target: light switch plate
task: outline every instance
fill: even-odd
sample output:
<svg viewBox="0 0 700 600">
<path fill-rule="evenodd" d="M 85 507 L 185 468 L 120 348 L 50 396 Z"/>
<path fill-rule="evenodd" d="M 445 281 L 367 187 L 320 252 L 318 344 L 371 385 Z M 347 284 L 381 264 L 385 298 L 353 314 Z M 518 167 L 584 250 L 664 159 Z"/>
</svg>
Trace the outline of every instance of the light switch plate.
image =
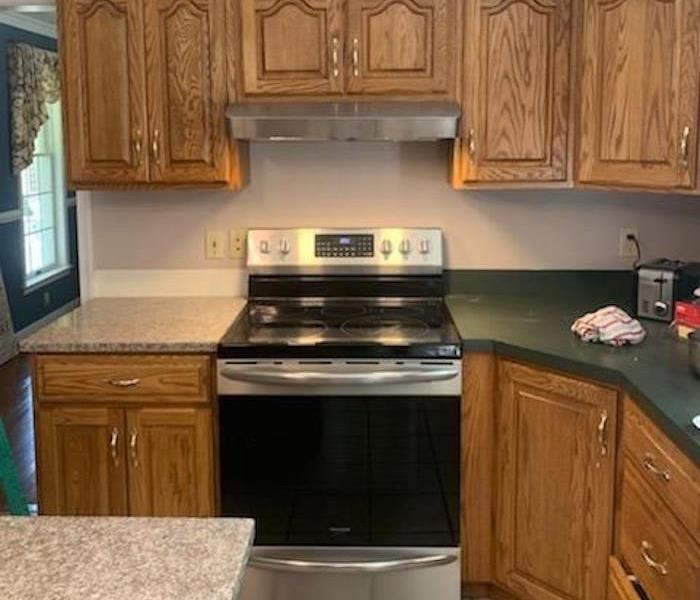
<svg viewBox="0 0 700 600">
<path fill-rule="evenodd" d="M 224 231 L 216 230 L 207 230 L 205 238 L 206 245 L 205 252 L 206 259 L 221 259 L 225 258 L 226 249 L 225 240 L 225 235 Z"/>
<path fill-rule="evenodd" d="M 247 234 L 246 230 L 240 229 L 242 230 L 231 229 L 229 232 L 229 258 L 240 259 L 245 258 L 246 246 L 246 238 Z"/>
</svg>

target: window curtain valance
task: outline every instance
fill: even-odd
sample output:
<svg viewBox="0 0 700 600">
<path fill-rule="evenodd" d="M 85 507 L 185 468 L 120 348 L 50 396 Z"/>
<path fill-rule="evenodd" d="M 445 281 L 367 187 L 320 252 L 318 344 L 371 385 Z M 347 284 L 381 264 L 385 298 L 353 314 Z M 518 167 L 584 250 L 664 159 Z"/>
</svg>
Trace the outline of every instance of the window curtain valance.
<svg viewBox="0 0 700 600">
<path fill-rule="evenodd" d="M 32 163 L 35 141 L 39 131 L 48 118 L 48 105 L 57 102 L 60 98 L 60 82 L 59 61 L 57 53 L 42 49 L 26 44 L 10 44 L 8 51 L 8 60 L 12 143 L 11 156 L 13 173 L 18 174 Z"/>
</svg>

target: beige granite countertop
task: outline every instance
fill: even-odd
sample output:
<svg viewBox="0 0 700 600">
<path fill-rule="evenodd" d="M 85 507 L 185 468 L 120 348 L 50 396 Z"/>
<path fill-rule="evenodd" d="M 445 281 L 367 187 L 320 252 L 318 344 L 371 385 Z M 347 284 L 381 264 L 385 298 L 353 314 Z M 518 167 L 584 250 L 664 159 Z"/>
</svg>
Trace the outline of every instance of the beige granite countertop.
<svg viewBox="0 0 700 600">
<path fill-rule="evenodd" d="M 101 298 L 92 300 L 32 334 L 20 342 L 20 351 L 27 353 L 118 353 L 123 352 L 206 353 L 215 351 L 218 343 L 245 304 L 245 299 L 230 297 L 196 297 L 190 298 L 174 297 L 170 298 Z"/>
<path fill-rule="evenodd" d="M 177 599 L 200 600 L 232 600 L 237 597 L 254 535 L 254 522 L 248 519 L 211 518 L 207 519 L 103 517 L 0 517 L 0 597 L 4 600 L 170 600 Z"/>
</svg>

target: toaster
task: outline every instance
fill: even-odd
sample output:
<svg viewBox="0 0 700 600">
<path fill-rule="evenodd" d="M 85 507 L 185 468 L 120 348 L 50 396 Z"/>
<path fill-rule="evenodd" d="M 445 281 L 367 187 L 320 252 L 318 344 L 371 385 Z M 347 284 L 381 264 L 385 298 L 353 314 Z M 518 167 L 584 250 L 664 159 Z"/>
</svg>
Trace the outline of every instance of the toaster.
<svg viewBox="0 0 700 600">
<path fill-rule="evenodd" d="M 637 316 L 665 322 L 673 322 L 675 301 L 692 299 L 694 290 L 700 287 L 700 263 L 694 263 L 665 259 L 660 259 L 637 266 L 635 273 Z"/>
</svg>

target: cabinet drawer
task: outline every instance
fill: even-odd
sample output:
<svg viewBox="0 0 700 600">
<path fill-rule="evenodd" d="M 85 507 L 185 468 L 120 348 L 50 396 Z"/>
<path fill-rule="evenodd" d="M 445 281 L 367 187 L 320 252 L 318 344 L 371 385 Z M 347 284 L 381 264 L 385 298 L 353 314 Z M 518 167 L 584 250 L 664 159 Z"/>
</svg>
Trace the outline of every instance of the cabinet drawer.
<svg viewBox="0 0 700 600">
<path fill-rule="evenodd" d="M 127 355 L 123 356 L 105 355 L 45 355 L 36 357 L 36 391 L 39 401 L 67 401 L 76 402 L 150 400 L 177 402 L 208 402 L 210 379 L 209 373 L 210 361 L 206 356 Z"/>
<path fill-rule="evenodd" d="M 623 425 L 623 443 L 630 460 L 637 466 L 644 479 L 668 504 L 673 512 L 696 538 L 700 544 L 700 470 L 684 455 L 673 444 L 628 397 L 625 402 Z"/>
<path fill-rule="evenodd" d="M 607 600 L 641 600 L 641 596 L 637 592 L 618 559 L 612 556 L 609 561 L 608 590 Z"/>
<path fill-rule="evenodd" d="M 696 598 L 700 580 L 700 548 L 679 521 L 644 479 L 642 474 L 626 456 L 623 467 L 624 471 L 620 515 L 620 549 L 623 560 L 631 569 L 649 595 L 655 600 L 675 600 Z"/>
</svg>

